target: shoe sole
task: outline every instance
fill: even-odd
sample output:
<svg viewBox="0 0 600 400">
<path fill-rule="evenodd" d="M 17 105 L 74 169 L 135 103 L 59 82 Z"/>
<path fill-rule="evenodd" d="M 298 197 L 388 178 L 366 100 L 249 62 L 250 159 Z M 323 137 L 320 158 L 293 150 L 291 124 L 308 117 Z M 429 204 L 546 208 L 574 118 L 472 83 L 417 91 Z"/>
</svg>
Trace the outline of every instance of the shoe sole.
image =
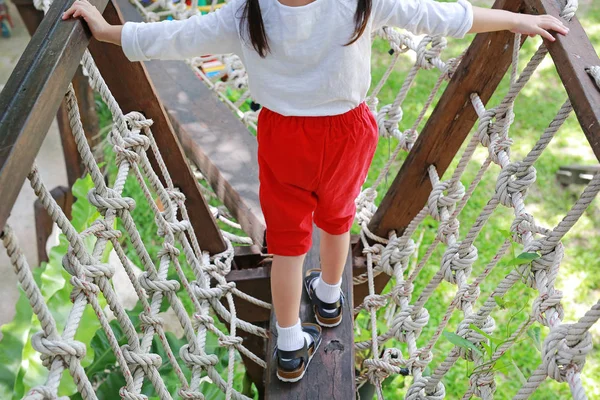
<svg viewBox="0 0 600 400">
<path fill-rule="evenodd" d="M 283 382 L 290 383 L 294 383 L 300 381 L 304 376 L 315 354 L 316 354 L 319 347 L 323 339 L 319 339 L 318 343 L 315 344 L 315 348 L 306 365 L 301 375 L 295 378 L 287 378 L 281 377 L 278 370 L 276 374 L 278 379 Z"/>
<path fill-rule="evenodd" d="M 336 327 L 340 325 L 342 321 L 342 318 L 338 319 L 340 320 L 332 324 L 329 324 L 321 321 L 316 312 L 315 313 L 315 317 L 317 324 L 321 326 L 322 327 L 331 328 Z"/>
</svg>

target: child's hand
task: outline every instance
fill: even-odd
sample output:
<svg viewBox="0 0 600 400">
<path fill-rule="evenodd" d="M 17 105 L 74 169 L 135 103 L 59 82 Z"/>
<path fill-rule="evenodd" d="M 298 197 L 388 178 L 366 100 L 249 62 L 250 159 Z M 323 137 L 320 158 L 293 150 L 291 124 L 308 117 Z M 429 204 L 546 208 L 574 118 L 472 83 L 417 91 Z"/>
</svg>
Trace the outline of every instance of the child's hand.
<svg viewBox="0 0 600 400">
<path fill-rule="evenodd" d="M 121 27 L 109 25 L 98 9 L 87 0 L 75 0 L 72 6 L 64 12 L 62 19 L 66 20 L 72 17 L 75 18 L 81 17 L 85 20 L 91 31 L 93 36 L 98 40 L 120 44 L 120 37 Z"/>
<path fill-rule="evenodd" d="M 541 15 L 537 16 L 524 14 L 517 14 L 516 16 L 514 25 L 510 32 L 523 34 L 532 37 L 539 35 L 548 40 L 553 42 L 556 39 L 547 31 L 552 30 L 564 35 L 568 33 L 569 29 L 564 24 L 561 20 L 549 15 Z"/>
</svg>

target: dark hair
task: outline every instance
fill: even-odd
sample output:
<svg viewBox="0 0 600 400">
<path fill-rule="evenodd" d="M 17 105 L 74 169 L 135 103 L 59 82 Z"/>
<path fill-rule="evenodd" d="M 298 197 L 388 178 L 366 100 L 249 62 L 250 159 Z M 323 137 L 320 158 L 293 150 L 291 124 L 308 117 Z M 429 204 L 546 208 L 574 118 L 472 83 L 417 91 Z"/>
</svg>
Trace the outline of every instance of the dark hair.
<svg viewBox="0 0 600 400">
<path fill-rule="evenodd" d="M 262 17 L 259 0 L 246 0 L 240 21 L 240 32 L 247 32 L 252 46 L 263 59 L 268 54 L 270 49 Z M 350 40 L 345 46 L 351 45 L 359 39 L 365 31 L 372 9 L 372 0 L 358 0 L 357 5 L 356 12 L 354 17 L 355 29 Z"/>
</svg>

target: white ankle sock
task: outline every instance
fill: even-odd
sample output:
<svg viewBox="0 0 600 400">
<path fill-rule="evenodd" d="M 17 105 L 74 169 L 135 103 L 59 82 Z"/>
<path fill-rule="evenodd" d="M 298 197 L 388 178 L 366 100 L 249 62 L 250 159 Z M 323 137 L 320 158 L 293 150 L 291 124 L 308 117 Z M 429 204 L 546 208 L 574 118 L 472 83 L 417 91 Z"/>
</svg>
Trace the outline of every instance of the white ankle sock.
<svg viewBox="0 0 600 400">
<path fill-rule="evenodd" d="M 294 351 L 303 348 L 306 339 L 307 346 L 313 342 L 313 337 L 306 333 L 302 330 L 300 318 L 298 321 L 294 326 L 284 328 L 280 327 L 278 323 L 276 325 L 278 335 L 277 340 L 277 345 L 278 349 L 285 351 Z"/>
<path fill-rule="evenodd" d="M 313 281 L 313 287 L 315 290 L 316 296 L 322 301 L 326 303 L 333 303 L 339 300 L 341 295 L 341 288 L 342 278 L 337 284 L 331 285 L 326 283 L 319 277 Z M 324 310 L 332 313 L 335 309 L 331 310 Z"/>
</svg>

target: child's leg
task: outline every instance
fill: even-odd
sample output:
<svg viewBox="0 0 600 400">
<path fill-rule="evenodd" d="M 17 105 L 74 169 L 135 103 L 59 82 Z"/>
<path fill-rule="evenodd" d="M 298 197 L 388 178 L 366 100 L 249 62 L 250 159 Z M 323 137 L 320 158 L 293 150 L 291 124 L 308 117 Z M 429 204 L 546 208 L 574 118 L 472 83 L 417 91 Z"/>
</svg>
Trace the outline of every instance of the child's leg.
<svg viewBox="0 0 600 400">
<path fill-rule="evenodd" d="M 321 268 L 322 272 L 320 277 L 312 282 L 317 296 L 320 300 L 326 303 L 334 303 L 340 299 L 342 276 L 348 254 L 348 250 L 350 243 L 350 233 L 347 232 L 337 235 L 330 234 L 320 228 L 320 252 Z"/>
<path fill-rule="evenodd" d="M 297 323 L 299 318 L 299 311 L 302 292 L 302 268 L 305 255 L 292 257 L 274 255 L 271 270 L 271 282 L 272 300 L 278 323 L 280 327 L 285 328 L 291 327 Z"/>
<path fill-rule="evenodd" d="M 322 274 L 321 278 L 326 284 L 333 285 L 341 281 L 345 263 L 348 255 L 348 251 L 350 243 L 350 233 L 348 232 L 338 235 L 333 235 L 328 233 L 321 229 L 320 232 L 320 254 Z"/>
</svg>

